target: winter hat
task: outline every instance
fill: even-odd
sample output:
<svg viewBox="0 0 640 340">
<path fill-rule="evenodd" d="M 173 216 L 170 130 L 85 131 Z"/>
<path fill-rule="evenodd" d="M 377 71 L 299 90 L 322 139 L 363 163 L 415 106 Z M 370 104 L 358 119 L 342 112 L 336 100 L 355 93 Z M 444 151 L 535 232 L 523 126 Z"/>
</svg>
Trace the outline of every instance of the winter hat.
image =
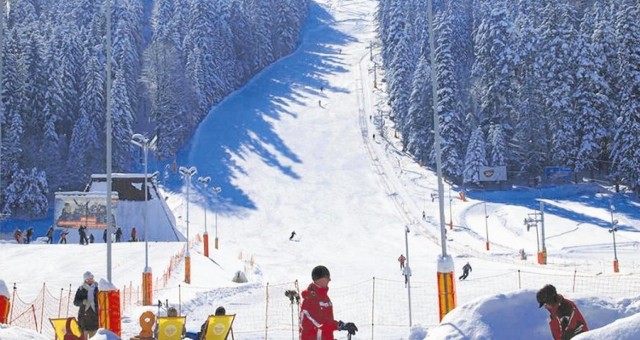
<svg viewBox="0 0 640 340">
<path fill-rule="evenodd" d="M 537 300 L 539 304 L 539 308 L 541 308 L 545 303 L 554 302 L 556 299 L 557 293 L 556 289 L 553 285 L 549 284 L 547 284 L 541 289 L 537 292 L 536 297 Z"/>
<path fill-rule="evenodd" d="M 93 279 L 94 277 L 94 275 L 89 271 L 88 271 L 83 274 L 83 278 L 84 280 Z"/>
<path fill-rule="evenodd" d="M 315 267 L 312 271 L 312 280 L 315 281 L 321 278 L 330 278 L 330 273 L 328 269 L 324 266 L 320 265 Z"/>
</svg>

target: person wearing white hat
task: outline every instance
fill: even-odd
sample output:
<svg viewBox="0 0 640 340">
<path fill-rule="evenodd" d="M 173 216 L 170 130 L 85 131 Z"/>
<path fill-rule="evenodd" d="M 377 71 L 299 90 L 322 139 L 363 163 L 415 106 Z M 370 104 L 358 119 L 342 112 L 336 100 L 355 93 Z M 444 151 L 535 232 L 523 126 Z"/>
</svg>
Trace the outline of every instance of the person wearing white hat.
<svg viewBox="0 0 640 340">
<path fill-rule="evenodd" d="M 95 281 L 93 275 L 89 270 L 83 274 L 84 283 L 77 289 L 74 299 L 74 305 L 79 307 L 78 316 L 78 321 L 80 328 L 87 339 L 93 337 L 96 333 L 99 326 L 98 315 L 98 285 Z"/>
</svg>

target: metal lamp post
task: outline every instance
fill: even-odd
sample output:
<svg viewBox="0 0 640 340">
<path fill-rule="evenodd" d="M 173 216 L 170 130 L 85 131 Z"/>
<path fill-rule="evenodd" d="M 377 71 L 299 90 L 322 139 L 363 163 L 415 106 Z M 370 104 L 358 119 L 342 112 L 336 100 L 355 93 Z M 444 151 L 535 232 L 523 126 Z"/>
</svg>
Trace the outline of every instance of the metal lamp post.
<svg viewBox="0 0 640 340">
<path fill-rule="evenodd" d="M 405 277 L 408 295 L 408 299 L 409 321 L 409 326 L 412 327 L 412 321 L 411 298 L 411 290 L 410 281 L 411 273 L 409 257 L 408 236 L 410 230 L 408 226 L 405 226 L 405 236 L 406 258 L 406 264 L 404 269 L 405 273 L 404 272 Z"/>
<path fill-rule="evenodd" d="M 214 242 L 215 248 L 217 251 L 219 243 L 218 242 L 218 232 L 217 213 L 217 208 L 216 206 L 215 213 L 215 240 Z M 218 195 L 221 191 L 222 190 L 221 187 L 214 187 L 212 189 L 216 196 L 216 203 L 218 200 Z"/>
<path fill-rule="evenodd" d="M 141 134 L 134 134 L 132 137 L 131 143 L 139 147 L 143 150 L 144 158 L 144 182 L 143 186 L 144 190 L 144 197 L 143 230 L 145 242 L 145 266 L 143 274 L 143 286 L 142 290 L 143 300 L 143 305 L 152 305 L 152 272 L 148 262 L 148 229 L 147 224 L 148 206 L 147 202 L 148 198 L 148 189 L 147 185 L 148 181 L 147 175 L 148 155 L 148 150 L 154 147 L 157 139 L 156 137 L 150 140 Z"/>
<path fill-rule="evenodd" d="M 184 178 L 187 186 L 187 211 L 186 215 L 187 235 L 186 240 L 185 263 L 185 283 L 190 283 L 190 263 L 189 240 L 189 201 L 191 181 L 192 176 L 197 173 L 196 167 L 192 167 L 188 168 L 182 166 L 178 169 Z"/>
<path fill-rule="evenodd" d="M 204 222 L 205 230 L 203 235 L 204 251 L 204 256 L 208 257 L 209 255 L 209 247 L 207 225 L 207 208 L 206 199 L 205 202 L 205 207 Z M 208 176 L 204 177 L 199 177 L 198 180 L 204 187 L 206 192 L 207 187 L 211 180 L 212 179 Z"/>
<path fill-rule="evenodd" d="M 619 266 L 618 262 L 616 244 L 616 240 L 615 235 L 618 230 L 617 225 L 619 220 L 615 220 L 613 216 L 613 212 L 615 209 L 615 207 L 611 201 L 610 207 L 611 221 L 611 228 L 609 229 L 609 233 L 611 233 L 613 238 L 614 260 L 613 265 L 615 274 L 619 272 Z"/>
</svg>

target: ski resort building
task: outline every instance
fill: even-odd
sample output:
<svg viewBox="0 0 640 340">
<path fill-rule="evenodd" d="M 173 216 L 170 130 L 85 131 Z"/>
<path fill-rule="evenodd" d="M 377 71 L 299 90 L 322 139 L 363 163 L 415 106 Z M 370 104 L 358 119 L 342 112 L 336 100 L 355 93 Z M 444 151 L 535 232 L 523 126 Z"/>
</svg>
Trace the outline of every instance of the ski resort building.
<svg viewBox="0 0 640 340">
<path fill-rule="evenodd" d="M 145 204 L 147 212 L 146 217 L 147 235 L 148 241 L 185 241 L 184 236 L 177 230 L 175 217 L 162 196 L 157 184 L 157 173 L 146 175 L 147 189 L 146 204 L 144 190 L 145 174 L 117 173 L 112 174 L 112 223 L 115 223 L 114 231 L 119 227 L 122 232 L 122 241 L 128 241 L 132 240 L 131 231 L 136 228 L 136 239 L 140 241 L 145 240 Z M 106 174 L 93 174 L 84 192 L 56 192 L 55 209 L 55 224 L 57 228 L 72 228 L 69 234 L 69 243 L 78 240 L 78 229 L 80 225 L 86 226 L 88 234 L 93 234 L 96 243 L 103 242 L 103 233 L 106 226 L 106 208 L 105 204 L 106 190 Z"/>
</svg>

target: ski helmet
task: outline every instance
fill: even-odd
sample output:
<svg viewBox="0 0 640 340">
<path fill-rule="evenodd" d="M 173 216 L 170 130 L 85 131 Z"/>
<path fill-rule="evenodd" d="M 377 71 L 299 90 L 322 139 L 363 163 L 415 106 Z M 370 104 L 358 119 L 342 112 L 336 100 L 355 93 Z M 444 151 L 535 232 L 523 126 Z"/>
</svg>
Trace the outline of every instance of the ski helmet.
<svg viewBox="0 0 640 340">
<path fill-rule="evenodd" d="M 330 278 L 330 273 L 327 267 L 321 265 L 317 265 L 312 271 L 312 280 L 315 281 L 321 278 Z"/>
</svg>

